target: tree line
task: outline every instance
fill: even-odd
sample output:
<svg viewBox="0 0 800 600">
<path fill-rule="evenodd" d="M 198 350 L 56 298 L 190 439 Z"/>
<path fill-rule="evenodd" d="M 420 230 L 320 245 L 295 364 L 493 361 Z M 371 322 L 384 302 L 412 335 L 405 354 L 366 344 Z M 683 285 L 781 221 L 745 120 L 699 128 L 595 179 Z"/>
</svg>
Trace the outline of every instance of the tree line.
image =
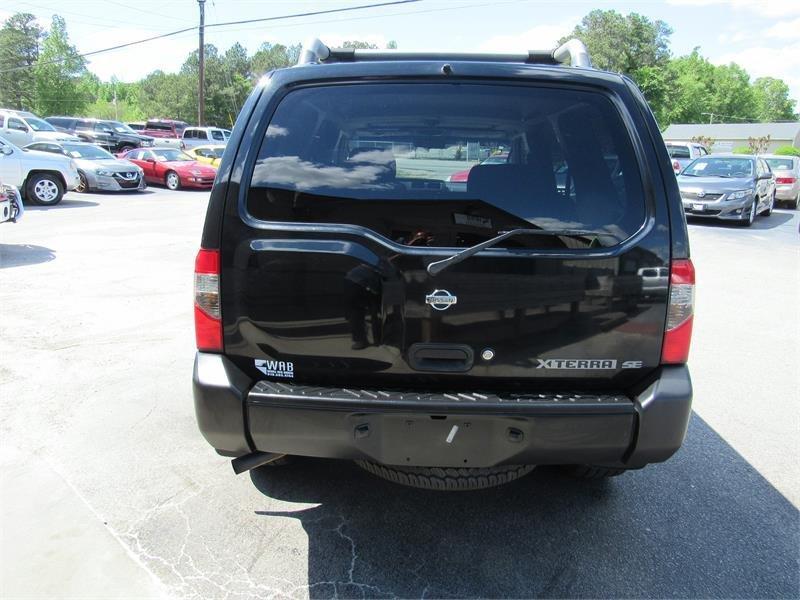
<svg viewBox="0 0 800 600">
<path fill-rule="evenodd" d="M 645 95 L 662 129 L 671 123 L 722 122 L 767 122 L 799 119 L 787 84 L 779 78 L 765 77 L 752 80 L 747 72 L 737 64 L 714 65 L 695 48 L 688 56 L 673 56 L 669 46 L 672 29 L 664 22 L 634 13 L 623 15 L 613 10 L 592 10 L 561 42 L 574 36 L 584 41 L 597 68 L 623 73 L 635 81 Z M 194 122 L 197 116 L 198 51 L 189 54 L 177 74 L 156 70 L 137 82 L 100 81 L 70 42 L 64 18 L 55 15 L 47 32 L 40 27 L 31 13 L 17 13 L 7 19 L 0 30 L 0 107 L 30 110 L 42 115 L 78 115 L 134 121 L 158 116 Z M 206 124 L 230 127 L 256 80 L 267 71 L 295 64 L 301 46 L 264 43 L 251 55 L 239 42 L 223 51 L 212 44 L 205 45 L 206 75 L 205 80 Z M 349 41 L 343 45 L 368 49 L 376 46 L 360 41 Z"/>
</svg>

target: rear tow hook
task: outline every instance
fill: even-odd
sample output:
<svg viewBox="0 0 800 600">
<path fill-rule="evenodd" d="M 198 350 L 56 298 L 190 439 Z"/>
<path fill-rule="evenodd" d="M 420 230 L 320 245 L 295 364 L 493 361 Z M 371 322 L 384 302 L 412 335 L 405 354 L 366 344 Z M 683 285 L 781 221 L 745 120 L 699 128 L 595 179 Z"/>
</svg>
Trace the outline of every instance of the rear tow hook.
<svg viewBox="0 0 800 600">
<path fill-rule="evenodd" d="M 256 451 L 240 457 L 234 458 L 231 462 L 232 468 L 237 475 L 258 467 L 274 462 L 286 456 L 285 454 Z"/>
</svg>

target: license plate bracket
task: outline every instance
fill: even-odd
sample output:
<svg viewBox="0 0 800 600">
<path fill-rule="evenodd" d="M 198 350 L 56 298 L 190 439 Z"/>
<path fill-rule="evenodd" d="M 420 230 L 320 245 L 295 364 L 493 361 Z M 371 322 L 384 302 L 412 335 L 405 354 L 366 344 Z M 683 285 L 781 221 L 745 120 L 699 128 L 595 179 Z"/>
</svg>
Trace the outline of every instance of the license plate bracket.
<svg viewBox="0 0 800 600">
<path fill-rule="evenodd" d="M 531 420 L 513 418 L 457 415 L 420 415 L 362 414 L 350 416 L 356 445 L 365 453 L 385 464 L 450 467 L 483 467 L 492 465 L 523 450 L 530 437 Z"/>
</svg>

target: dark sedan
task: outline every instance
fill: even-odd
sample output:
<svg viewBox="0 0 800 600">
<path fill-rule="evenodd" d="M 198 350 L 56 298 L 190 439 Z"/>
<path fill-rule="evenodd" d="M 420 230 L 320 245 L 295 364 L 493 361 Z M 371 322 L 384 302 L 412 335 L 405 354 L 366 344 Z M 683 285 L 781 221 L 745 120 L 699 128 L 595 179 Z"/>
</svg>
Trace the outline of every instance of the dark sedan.
<svg viewBox="0 0 800 600">
<path fill-rule="evenodd" d="M 749 227 L 759 214 L 770 215 L 775 204 L 775 180 L 768 164 L 760 157 L 744 155 L 710 155 L 695 160 L 683 170 L 677 178 L 686 215 L 700 217 L 735 221 Z"/>
</svg>

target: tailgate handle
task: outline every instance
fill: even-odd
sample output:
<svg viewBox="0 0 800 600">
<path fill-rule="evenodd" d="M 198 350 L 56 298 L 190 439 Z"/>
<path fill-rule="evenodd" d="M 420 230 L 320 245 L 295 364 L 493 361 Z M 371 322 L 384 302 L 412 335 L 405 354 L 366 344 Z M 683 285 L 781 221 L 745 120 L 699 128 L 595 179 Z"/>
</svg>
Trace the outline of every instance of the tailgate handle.
<svg viewBox="0 0 800 600">
<path fill-rule="evenodd" d="M 464 372 L 469 370 L 473 364 L 474 354 L 472 348 L 466 345 L 461 345 L 426 343 L 418 343 L 410 346 L 408 353 L 408 362 L 413 369 L 421 371 L 448 372 Z"/>
</svg>

